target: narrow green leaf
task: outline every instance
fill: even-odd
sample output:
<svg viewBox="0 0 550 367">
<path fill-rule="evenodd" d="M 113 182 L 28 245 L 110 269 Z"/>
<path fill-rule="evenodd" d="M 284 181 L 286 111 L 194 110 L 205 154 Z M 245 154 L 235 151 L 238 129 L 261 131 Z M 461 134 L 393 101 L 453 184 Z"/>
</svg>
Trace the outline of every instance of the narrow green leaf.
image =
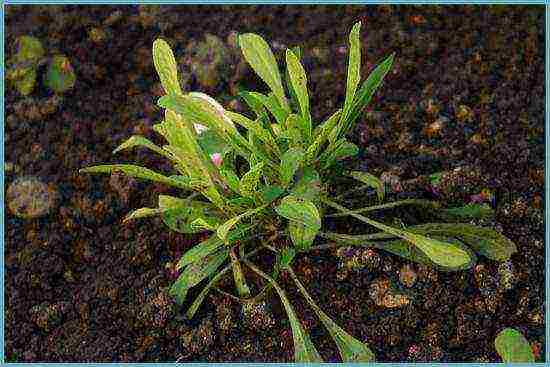
<svg viewBox="0 0 550 367">
<path fill-rule="evenodd" d="M 348 175 L 361 182 L 371 187 L 376 190 L 378 197 L 379 201 L 383 201 L 385 194 L 385 186 L 382 180 L 375 176 L 369 173 L 360 171 L 350 171 Z"/>
<path fill-rule="evenodd" d="M 292 195 L 288 195 L 282 199 L 279 205 L 275 209 L 279 215 L 287 219 L 304 225 L 312 229 L 321 229 L 321 220 L 319 212 L 316 206 L 311 201 Z"/>
<path fill-rule="evenodd" d="M 213 235 L 187 251 L 180 259 L 175 269 L 180 269 L 189 264 L 196 262 L 213 253 L 225 244 L 218 236 Z M 243 239 L 245 236 L 256 225 L 252 224 L 247 226 L 239 226 L 234 230 L 229 233 L 228 237 L 229 243 L 234 243 L 235 241 Z"/>
<path fill-rule="evenodd" d="M 274 93 L 282 107 L 289 112 L 289 108 L 282 84 L 281 78 L 275 57 L 266 41 L 258 35 L 250 33 L 239 35 L 239 45 L 245 59 L 256 73 L 271 89 Z"/>
<path fill-rule="evenodd" d="M 241 298 L 249 298 L 251 294 L 250 289 L 246 283 L 246 279 L 245 278 L 239 261 L 232 248 L 229 253 L 230 254 L 233 273 L 235 283 L 238 293 Z"/>
<path fill-rule="evenodd" d="M 285 120 L 289 114 L 289 111 L 285 110 L 280 104 L 276 96 L 272 92 L 267 95 L 257 92 L 249 92 L 249 95 L 262 103 L 265 108 L 273 115 L 278 124 L 284 124 Z"/>
<path fill-rule="evenodd" d="M 196 285 L 206 278 L 213 274 L 220 265 L 225 261 L 228 256 L 228 249 L 223 249 L 211 255 L 207 256 L 196 262 L 192 263 L 187 266 L 174 284 L 170 288 L 169 294 L 175 297 L 178 304 L 182 304 L 189 289 Z"/>
<path fill-rule="evenodd" d="M 307 77 L 304 69 L 297 56 L 292 51 L 288 50 L 286 52 L 286 62 L 293 89 L 296 93 L 296 97 L 298 101 L 302 118 L 307 126 L 304 137 L 306 141 L 310 141 L 312 126 L 309 103 L 309 98 L 307 86 Z"/>
<path fill-rule="evenodd" d="M 140 208 L 135 210 L 130 213 L 123 219 L 123 223 L 126 223 L 131 220 L 157 215 L 163 212 L 162 211 L 162 210 L 155 208 L 149 208 L 143 207 L 145 208 Z"/>
<path fill-rule="evenodd" d="M 191 187 L 180 180 L 172 179 L 163 175 L 143 167 L 127 164 L 115 164 L 111 165 L 101 165 L 83 168 L 79 170 L 79 173 L 101 173 L 110 174 L 113 172 L 118 170 L 132 177 L 159 182 L 172 186 L 184 189 L 188 189 Z"/>
<path fill-rule="evenodd" d="M 213 276 L 207 285 L 203 289 L 186 312 L 186 316 L 188 319 L 192 319 L 208 293 L 213 286 L 232 268 L 231 263 L 224 268 Z M 259 248 L 251 251 L 244 256 L 241 260 L 248 258 L 252 256 L 258 252 L 261 249 Z"/>
<path fill-rule="evenodd" d="M 380 63 L 369 75 L 366 81 L 361 86 L 356 95 L 353 106 L 346 119 L 345 126 L 342 130 L 342 134 L 345 134 L 353 125 L 362 111 L 369 103 L 378 87 L 380 86 L 384 78 L 391 68 L 394 60 L 395 53 L 393 53 Z"/>
<path fill-rule="evenodd" d="M 177 64 L 173 53 L 167 42 L 161 39 L 156 39 L 153 44 L 153 59 L 155 68 L 159 76 L 164 89 L 167 94 L 183 94 L 178 81 Z"/>
<path fill-rule="evenodd" d="M 332 115 L 321 125 L 315 130 L 314 134 L 315 138 L 313 142 L 306 151 L 306 159 L 308 163 L 312 162 L 315 160 L 323 145 L 327 140 L 331 131 L 337 126 L 342 110 L 340 109 Z"/>
<path fill-rule="evenodd" d="M 144 146 L 169 159 L 174 158 L 170 154 L 146 138 L 138 135 L 134 135 L 128 139 L 114 150 L 113 149 L 113 154 L 115 154 L 122 150 L 127 149 L 138 146 Z"/>
<path fill-rule="evenodd" d="M 196 233 L 202 231 L 204 227 L 199 228 L 192 224 L 194 221 L 200 218 L 208 224 L 207 227 L 215 228 L 220 224 L 220 220 L 212 204 L 195 200 L 181 199 L 166 195 L 159 195 L 159 207 L 162 211 L 162 218 L 165 224 L 172 230 L 182 233 Z"/>
<path fill-rule="evenodd" d="M 234 121 L 238 124 L 244 127 L 248 130 L 252 132 L 263 142 L 268 146 L 279 156 L 281 153 L 275 141 L 275 139 L 269 130 L 264 128 L 258 121 L 253 121 L 242 115 L 234 112 L 226 111 L 227 115 Z"/>
<path fill-rule="evenodd" d="M 218 227 L 217 232 L 217 236 L 223 241 L 227 243 L 227 237 L 230 230 L 240 221 L 245 218 L 253 215 L 264 209 L 268 205 L 266 204 L 254 209 L 249 210 L 235 217 L 228 220 Z"/>
<path fill-rule="evenodd" d="M 282 183 L 285 187 L 289 185 L 296 172 L 302 163 L 304 158 L 304 150 L 297 148 L 291 148 L 286 152 L 282 155 L 279 171 L 279 175 Z"/>
<path fill-rule="evenodd" d="M 507 363 L 528 362 L 536 362 L 530 345 L 526 338 L 517 330 L 510 328 L 506 328 L 498 334 L 495 340 L 495 347 L 503 362 Z"/>
<path fill-rule="evenodd" d="M 318 307 L 298 278 L 292 269 L 287 266 L 287 269 L 304 297 L 308 302 L 326 328 L 337 345 L 339 351 L 343 362 L 345 363 L 350 362 L 373 362 L 375 359 L 375 355 L 366 344 L 361 342 L 346 332 L 340 327 Z"/>
<path fill-rule="evenodd" d="M 241 178 L 239 186 L 239 190 L 242 195 L 248 197 L 255 197 L 257 193 L 257 189 L 264 164 L 262 161 L 249 170 L 245 175 Z"/>
<path fill-rule="evenodd" d="M 264 273 L 249 262 L 246 262 L 249 267 L 269 282 L 270 282 L 278 294 L 282 302 L 290 322 L 293 335 L 295 353 L 295 362 L 298 363 L 319 362 L 323 362 L 322 359 L 307 334 L 303 329 L 284 291 L 275 280 Z"/>
<path fill-rule="evenodd" d="M 481 227 L 466 223 L 431 223 L 408 227 L 410 231 L 421 234 L 430 235 L 449 236 L 454 236 L 459 238 L 475 251 L 484 256 L 490 259 L 498 261 L 505 261 L 509 259 L 513 253 L 517 252 L 516 246 L 513 242 L 503 235 L 491 228 Z"/>
<path fill-rule="evenodd" d="M 372 246 L 394 254 L 408 260 L 439 269 L 441 271 L 456 271 L 465 270 L 471 268 L 477 261 L 475 254 L 469 248 L 456 238 L 439 236 L 432 236 L 434 239 L 453 244 L 469 254 L 470 262 L 455 266 L 442 265 L 434 262 L 416 246 L 411 245 L 411 243 L 405 240 L 397 240 L 380 243 L 373 243 Z"/>
<path fill-rule="evenodd" d="M 209 223 L 203 218 L 199 217 L 200 218 L 195 218 L 190 224 L 191 228 L 192 228 L 198 232 L 203 231 L 215 231 L 217 227 L 216 225 L 213 225 Z"/>
<path fill-rule="evenodd" d="M 332 149 L 328 148 L 326 152 L 319 157 L 319 160 L 325 170 L 338 162 L 337 161 L 357 155 L 359 152 L 359 148 L 354 144 L 350 142 L 343 138 L 337 141 L 334 145 Z"/>
<path fill-rule="evenodd" d="M 417 246 L 420 250 L 434 262 L 444 267 L 453 268 L 457 268 L 471 263 L 471 258 L 468 252 L 455 244 L 429 238 L 419 234 L 388 226 L 358 214 L 353 213 L 349 210 L 325 198 L 324 202 L 328 205 L 342 212 L 347 213 L 357 219 L 373 226 L 381 230 L 406 240 Z"/>
<path fill-rule="evenodd" d="M 360 33 L 361 22 L 355 23 L 349 36 L 349 48 L 348 69 L 347 74 L 346 95 L 344 105 L 343 112 L 340 118 L 340 122 L 339 126 L 342 127 L 348 117 L 349 113 L 352 108 L 356 90 L 360 80 L 361 54 L 361 47 L 359 35 Z"/>
<path fill-rule="evenodd" d="M 244 91 L 242 91 L 237 94 L 247 103 L 247 104 L 251 110 L 255 113 L 257 117 L 260 117 L 265 111 L 264 105 L 261 99 L 260 99 L 256 96 L 254 92 Z"/>
</svg>

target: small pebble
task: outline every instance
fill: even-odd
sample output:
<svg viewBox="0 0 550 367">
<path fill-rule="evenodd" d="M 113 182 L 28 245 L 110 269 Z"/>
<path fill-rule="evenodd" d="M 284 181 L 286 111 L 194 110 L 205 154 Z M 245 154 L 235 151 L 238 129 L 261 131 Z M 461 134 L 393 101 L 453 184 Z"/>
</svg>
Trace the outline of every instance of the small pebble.
<svg viewBox="0 0 550 367">
<path fill-rule="evenodd" d="M 401 283 L 407 287 L 412 287 L 415 283 L 417 279 L 417 275 L 412 266 L 408 265 L 404 265 L 399 272 L 399 278 Z"/>
<path fill-rule="evenodd" d="M 23 218 L 35 218 L 43 216 L 47 214 L 55 204 L 57 196 L 57 192 L 51 189 L 45 184 L 35 177 L 22 177 L 12 182 L 8 188 L 6 198 L 8 207 L 13 215 Z"/>
</svg>

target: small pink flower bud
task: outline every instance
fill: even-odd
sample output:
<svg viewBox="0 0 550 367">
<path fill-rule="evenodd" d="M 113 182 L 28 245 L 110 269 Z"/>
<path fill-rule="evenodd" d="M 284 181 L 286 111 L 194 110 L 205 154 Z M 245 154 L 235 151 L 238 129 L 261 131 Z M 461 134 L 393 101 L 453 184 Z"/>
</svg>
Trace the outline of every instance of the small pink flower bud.
<svg viewBox="0 0 550 367">
<path fill-rule="evenodd" d="M 214 153 L 210 155 L 210 157 L 213 163 L 218 167 L 219 167 L 222 165 L 223 161 L 222 155 L 219 153 Z"/>
</svg>

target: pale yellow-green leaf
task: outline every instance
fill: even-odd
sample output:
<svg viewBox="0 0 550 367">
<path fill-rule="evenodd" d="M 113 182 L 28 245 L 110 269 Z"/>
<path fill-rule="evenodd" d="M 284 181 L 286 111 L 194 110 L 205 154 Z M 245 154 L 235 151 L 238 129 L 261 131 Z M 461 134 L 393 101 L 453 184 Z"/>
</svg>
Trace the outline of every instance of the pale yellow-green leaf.
<svg viewBox="0 0 550 367">
<path fill-rule="evenodd" d="M 271 89 L 279 101 L 281 105 L 285 110 L 289 111 L 288 102 L 283 89 L 280 72 L 279 71 L 276 60 L 268 44 L 261 36 L 250 33 L 239 35 L 239 45 L 245 59 L 256 73 Z"/>
<path fill-rule="evenodd" d="M 122 150 L 127 149 L 138 146 L 143 146 L 148 148 L 163 156 L 168 157 L 166 158 L 172 159 L 172 157 L 169 153 L 150 141 L 146 138 L 138 135 L 134 135 L 128 139 L 120 145 L 113 151 L 113 155 L 114 154 Z"/>
<path fill-rule="evenodd" d="M 306 126 L 304 137 L 306 141 L 309 141 L 311 137 L 311 132 L 312 126 L 309 103 L 309 98 L 307 86 L 307 77 L 304 69 L 297 56 L 292 51 L 287 49 L 286 56 L 286 62 L 292 86 L 296 94 L 296 97 L 298 101 L 302 118 Z"/>
<path fill-rule="evenodd" d="M 350 111 L 353 105 L 356 90 L 360 80 L 361 54 L 361 47 L 359 35 L 360 33 L 361 22 L 355 23 L 349 36 L 349 51 L 348 66 L 346 90 L 346 94 L 343 111 L 340 120 L 339 126 L 341 126 L 347 118 Z"/>
<path fill-rule="evenodd" d="M 135 210 L 130 213 L 123 219 L 123 223 L 126 223 L 131 220 L 157 215 L 163 212 L 162 211 L 162 210 L 155 208 L 149 208 L 143 207 L 145 208 L 140 208 Z"/>
<path fill-rule="evenodd" d="M 160 78 L 162 86 L 167 94 L 182 94 L 182 91 L 178 81 L 177 68 L 177 64 L 173 53 L 167 42 L 161 39 L 156 39 L 153 44 L 153 59 L 155 68 Z"/>
<path fill-rule="evenodd" d="M 80 173 L 103 173 L 108 174 L 118 170 L 132 177 L 154 181 L 163 183 L 172 186 L 185 189 L 189 189 L 189 185 L 180 180 L 172 179 L 163 175 L 143 167 L 127 164 L 115 164 L 111 165 L 101 165 L 84 168 L 79 170 Z"/>
</svg>

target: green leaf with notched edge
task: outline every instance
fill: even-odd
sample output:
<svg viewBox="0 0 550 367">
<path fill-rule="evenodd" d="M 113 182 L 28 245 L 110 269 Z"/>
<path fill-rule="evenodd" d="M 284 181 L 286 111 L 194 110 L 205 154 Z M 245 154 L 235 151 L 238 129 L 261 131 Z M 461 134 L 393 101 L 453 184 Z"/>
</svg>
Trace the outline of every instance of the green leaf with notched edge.
<svg viewBox="0 0 550 367">
<path fill-rule="evenodd" d="M 296 363 L 319 362 L 323 362 L 323 361 L 308 335 L 302 327 L 284 291 L 275 280 L 264 273 L 249 262 L 245 262 L 249 267 L 268 281 L 270 282 L 278 294 L 282 302 L 290 322 L 292 331 L 295 351 L 294 354 Z"/>
<path fill-rule="evenodd" d="M 310 141 L 312 126 L 309 103 L 309 97 L 307 87 L 307 77 L 304 69 L 297 56 L 292 51 L 288 50 L 286 52 L 286 61 L 289 74 L 293 89 L 296 94 L 296 97 L 298 101 L 302 118 L 306 126 L 304 137 L 306 141 Z"/>
<path fill-rule="evenodd" d="M 186 267 L 175 283 L 170 288 L 169 294 L 176 298 L 177 303 L 181 305 L 184 301 L 188 290 L 199 283 L 204 279 L 213 274 L 226 259 L 228 256 L 228 249 L 224 248 L 213 254 L 205 257 L 198 261 L 190 264 Z"/>
<path fill-rule="evenodd" d="M 242 195 L 248 197 L 255 197 L 257 193 L 257 189 L 264 164 L 262 161 L 253 167 L 241 178 L 239 186 L 239 190 Z"/>
<path fill-rule="evenodd" d="M 179 269 L 190 264 L 196 262 L 213 253 L 225 244 L 219 237 L 213 235 L 187 251 L 180 259 L 175 269 Z M 229 233 L 228 237 L 229 243 L 231 243 L 243 239 L 250 230 L 255 227 L 255 224 L 245 226 L 239 226 Z"/>
<path fill-rule="evenodd" d="M 355 213 L 329 200 L 322 200 L 328 205 L 361 221 L 371 225 L 383 231 L 408 241 L 419 248 L 425 255 L 429 257 L 431 261 L 443 267 L 453 268 L 457 268 L 465 265 L 471 263 L 471 258 L 468 252 L 455 244 L 426 237 L 422 235 L 413 232 L 391 227 Z"/>
<path fill-rule="evenodd" d="M 292 148 L 285 152 L 281 158 L 281 161 L 279 169 L 279 176 L 282 183 L 285 187 L 289 185 L 293 178 L 296 172 L 302 163 L 304 158 L 304 150 L 297 148 Z"/>
<path fill-rule="evenodd" d="M 372 362 L 376 359 L 374 354 L 367 345 L 361 342 L 346 332 L 340 327 L 318 307 L 297 277 L 293 270 L 287 267 L 287 269 L 304 297 L 327 329 L 337 345 L 339 351 L 343 362 Z"/>
<path fill-rule="evenodd" d="M 407 230 L 417 233 L 428 235 L 453 236 L 459 238 L 476 252 L 490 259 L 498 261 L 505 261 L 509 259 L 511 255 L 517 251 L 516 245 L 506 237 L 493 229 L 485 227 L 481 227 L 466 223 L 430 223 L 408 227 Z"/>
<path fill-rule="evenodd" d="M 153 44 L 153 59 L 155 68 L 160 78 L 162 86 L 167 94 L 183 94 L 178 81 L 177 64 L 173 53 L 167 42 L 161 39 L 156 39 Z"/>
<path fill-rule="evenodd" d="M 317 230 L 321 228 L 321 220 L 318 209 L 311 201 L 292 195 L 288 195 L 282 199 L 279 205 L 275 209 L 279 215 L 287 219 L 304 225 L 309 228 Z"/>
<path fill-rule="evenodd" d="M 289 108 L 282 84 L 281 78 L 275 57 L 266 41 L 258 35 L 250 33 L 239 35 L 238 42 L 245 59 L 256 73 L 271 89 L 277 98 L 282 107 L 289 112 Z"/>
<path fill-rule="evenodd" d="M 339 131 L 342 132 L 341 128 L 344 127 L 345 122 L 348 117 L 349 113 L 352 108 L 356 90 L 360 80 L 361 54 L 361 46 L 359 37 L 361 22 L 355 23 L 349 36 L 349 48 L 348 69 L 347 74 L 346 95 L 342 115 L 340 116 Z M 336 139 L 339 136 L 335 136 Z"/>
<path fill-rule="evenodd" d="M 143 167 L 127 164 L 114 164 L 112 165 L 101 165 L 83 168 L 79 170 L 79 173 L 102 173 L 109 174 L 115 171 L 121 171 L 127 175 L 132 177 L 159 182 L 172 186 L 184 189 L 188 189 L 191 187 L 183 182 L 183 181 L 170 178 Z"/>
<path fill-rule="evenodd" d="M 528 341 L 519 331 L 511 328 L 506 328 L 498 334 L 495 340 L 495 347 L 503 362 L 507 363 L 526 362 L 535 362 L 534 354 Z"/>
<path fill-rule="evenodd" d="M 346 134 L 348 130 L 352 128 L 354 123 L 362 111 L 367 106 L 378 87 L 380 86 L 384 78 L 391 68 L 394 59 L 395 53 L 393 53 L 379 64 L 369 75 L 366 81 L 361 86 L 357 93 L 351 110 L 346 120 L 344 129 L 342 129 L 342 134 Z"/>
<path fill-rule="evenodd" d="M 165 224 L 172 230 L 182 233 L 196 233 L 205 229 L 199 228 L 192 224 L 196 219 L 200 218 L 206 222 L 209 227 L 217 227 L 221 221 L 215 214 L 215 210 L 212 204 L 200 201 L 176 198 L 166 195 L 159 195 L 159 209 L 163 210 L 162 217 Z"/>
<path fill-rule="evenodd" d="M 289 221 L 288 227 L 291 239 L 294 245 L 299 252 L 303 252 L 310 249 L 316 236 L 319 231 L 319 229 L 307 226 L 303 224 L 292 221 Z"/>
<path fill-rule="evenodd" d="M 150 141 L 150 140 L 142 136 L 138 135 L 134 135 L 128 139 L 120 145 L 113 151 L 114 155 L 122 150 L 127 149 L 138 146 L 144 146 L 169 159 L 174 159 L 169 153 Z"/>
<path fill-rule="evenodd" d="M 356 171 L 348 172 L 348 175 L 357 180 L 371 187 L 376 190 L 378 197 L 379 201 L 383 201 L 385 194 L 385 186 L 382 180 L 375 176 L 371 174 L 366 172 Z"/>
</svg>

